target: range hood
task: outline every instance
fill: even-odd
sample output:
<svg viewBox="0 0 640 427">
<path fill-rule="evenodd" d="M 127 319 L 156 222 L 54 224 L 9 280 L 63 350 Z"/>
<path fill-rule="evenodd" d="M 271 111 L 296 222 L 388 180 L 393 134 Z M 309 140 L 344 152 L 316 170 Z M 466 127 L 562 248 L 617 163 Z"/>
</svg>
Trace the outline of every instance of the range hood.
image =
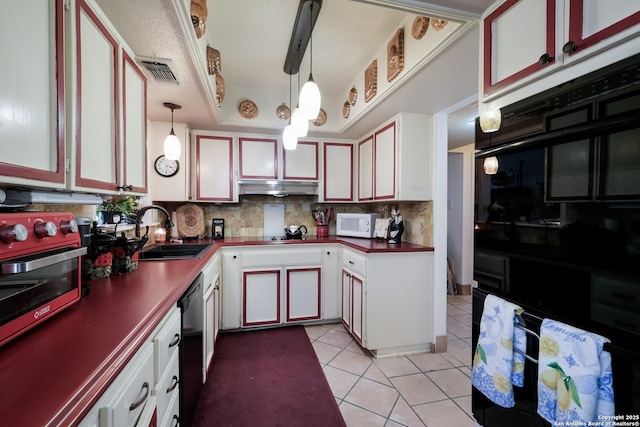
<svg viewBox="0 0 640 427">
<path fill-rule="evenodd" d="M 97 205 L 103 202 L 102 196 L 92 194 L 52 191 L 45 191 L 25 189 L 26 190 L 18 189 L 11 189 L 6 191 L 7 199 L 9 199 L 31 204 L 64 204 L 87 205 Z"/>
<path fill-rule="evenodd" d="M 270 195 L 278 197 L 283 197 L 291 195 L 317 195 L 317 182 L 301 181 L 271 180 L 239 180 L 239 195 Z"/>
</svg>

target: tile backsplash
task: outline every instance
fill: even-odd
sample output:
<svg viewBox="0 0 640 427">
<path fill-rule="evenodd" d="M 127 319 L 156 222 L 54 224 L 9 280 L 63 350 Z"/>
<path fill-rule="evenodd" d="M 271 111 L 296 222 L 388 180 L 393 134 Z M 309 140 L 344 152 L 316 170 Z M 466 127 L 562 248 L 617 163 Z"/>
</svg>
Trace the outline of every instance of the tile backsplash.
<svg viewBox="0 0 640 427">
<path fill-rule="evenodd" d="M 379 213 L 385 218 L 389 218 L 392 206 L 396 206 L 405 221 L 405 231 L 402 239 L 407 242 L 429 246 L 433 246 L 433 205 L 432 201 L 424 202 L 403 202 L 352 204 L 340 204 L 318 203 L 314 196 L 289 196 L 285 198 L 275 198 L 271 196 L 243 196 L 238 204 L 198 204 L 204 209 L 205 225 L 207 236 L 211 236 L 212 218 L 223 218 L 225 223 L 225 237 L 247 237 L 264 235 L 264 204 L 284 204 L 284 225 L 305 225 L 310 235 L 316 235 L 315 224 L 311 213 L 311 209 L 323 209 L 329 206 L 333 207 L 336 213 L 341 212 L 368 212 Z M 29 208 L 44 211 L 68 211 L 79 217 L 83 216 L 92 217 L 96 214 L 92 206 L 80 205 L 33 205 Z M 183 203 L 168 203 L 158 202 L 172 213 Z M 330 220 L 329 227 L 329 234 L 335 234 L 336 230 L 335 214 Z M 150 238 L 153 234 L 153 227 L 150 233 Z M 164 222 L 164 217 L 159 219 Z"/>
<path fill-rule="evenodd" d="M 238 204 L 198 204 L 204 209 L 205 223 L 207 235 L 211 235 L 212 218 L 223 218 L 225 222 L 225 237 L 264 236 L 264 205 L 284 204 L 284 225 L 305 225 L 310 235 L 316 235 L 315 224 L 310 210 L 318 208 L 323 209 L 329 206 L 333 207 L 336 213 L 341 212 L 370 212 L 379 213 L 384 217 L 390 217 L 391 207 L 396 205 L 405 222 L 405 231 L 403 237 L 403 241 L 429 246 L 433 245 L 433 213 L 432 202 L 369 203 L 365 204 L 340 204 L 318 203 L 313 196 L 289 196 L 285 198 L 275 198 L 271 196 L 242 196 Z M 171 211 L 175 211 L 182 203 L 159 203 Z M 329 222 L 329 234 L 335 234 L 336 230 L 335 215 Z"/>
</svg>

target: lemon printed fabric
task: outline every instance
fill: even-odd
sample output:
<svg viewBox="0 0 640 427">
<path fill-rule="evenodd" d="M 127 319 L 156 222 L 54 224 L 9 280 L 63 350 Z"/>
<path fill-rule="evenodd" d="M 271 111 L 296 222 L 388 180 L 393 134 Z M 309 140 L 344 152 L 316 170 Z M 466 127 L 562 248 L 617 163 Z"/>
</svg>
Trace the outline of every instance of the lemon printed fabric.
<svg viewBox="0 0 640 427">
<path fill-rule="evenodd" d="M 518 306 L 493 295 L 488 295 L 485 300 L 480 326 L 480 331 L 473 361 L 472 376 L 472 384 L 488 398 L 495 403 L 503 407 L 509 408 L 514 406 L 513 385 L 522 385 L 524 366 L 524 357 L 518 353 L 514 352 L 514 345 L 525 345 L 524 331 L 514 326 L 518 321 L 516 314 L 520 314 L 523 310 Z"/>
<path fill-rule="evenodd" d="M 605 419 L 601 417 L 614 415 L 614 401 L 610 352 L 603 351 L 603 345 L 610 340 L 599 335 L 576 328 L 554 320 L 544 319 L 540 331 L 538 385 L 538 414 L 551 423 L 564 422 L 565 426 L 570 421 L 587 423 Z"/>
</svg>

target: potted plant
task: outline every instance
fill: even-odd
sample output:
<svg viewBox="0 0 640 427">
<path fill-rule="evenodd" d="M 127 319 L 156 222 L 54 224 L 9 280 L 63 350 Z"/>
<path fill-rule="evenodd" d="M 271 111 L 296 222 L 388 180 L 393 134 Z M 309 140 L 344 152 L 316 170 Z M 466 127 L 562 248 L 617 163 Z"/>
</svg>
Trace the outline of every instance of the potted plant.
<svg viewBox="0 0 640 427">
<path fill-rule="evenodd" d="M 105 224 L 110 224 L 122 222 L 125 223 L 130 223 L 134 222 L 140 207 L 138 199 L 133 196 L 127 196 L 119 195 L 108 199 L 104 199 L 102 203 L 96 207 L 100 223 Z"/>
</svg>

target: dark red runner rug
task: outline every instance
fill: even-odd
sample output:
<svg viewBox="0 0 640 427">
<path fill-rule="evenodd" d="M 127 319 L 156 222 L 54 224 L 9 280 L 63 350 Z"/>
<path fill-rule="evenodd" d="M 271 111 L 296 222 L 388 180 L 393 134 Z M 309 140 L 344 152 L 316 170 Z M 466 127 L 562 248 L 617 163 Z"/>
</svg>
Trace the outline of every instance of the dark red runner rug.
<svg viewBox="0 0 640 427">
<path fill-rule="evenodd" d="M 266 330 L 220 334 L 208 379 L 201 392 L 194 422 L 195 426 L 265 427 L 270 426 L 295 427 L 346 427 L 345 423 L 306 332 L 301 325 Z"/>
</svg>

